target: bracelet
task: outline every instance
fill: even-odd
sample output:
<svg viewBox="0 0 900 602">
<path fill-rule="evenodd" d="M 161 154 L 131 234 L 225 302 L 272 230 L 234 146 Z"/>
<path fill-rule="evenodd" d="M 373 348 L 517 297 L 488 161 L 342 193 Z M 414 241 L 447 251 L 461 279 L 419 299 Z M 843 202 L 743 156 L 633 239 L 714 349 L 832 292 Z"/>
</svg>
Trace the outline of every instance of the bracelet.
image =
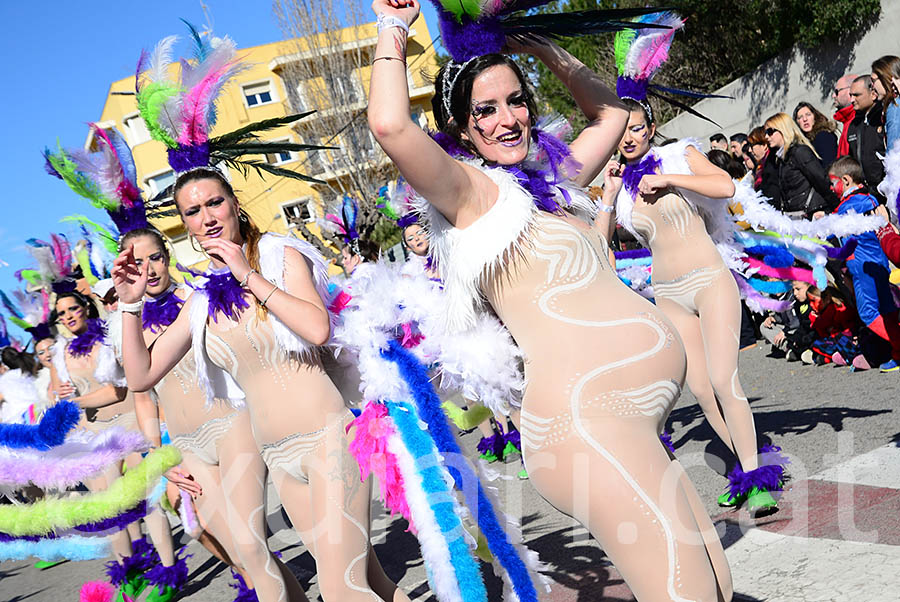
<svg viewBox="0 0 900 602">
<path fill-rule="evenodd" d="M 395 27 L 400 29 L 407 33 L 409 32 L 409 26 L 401 19 L 395 16 L 382 14 L 380 13 L 377 17 L 376 23 L 377 27 L 377 31 L 379 33 L 385 29 Z"/>
<path fill-rule="evenodd" d="M 249 278 L 252 274 L 256 273 L 258 274 L 257 270 L 252 268 L 251 268 L 249 272 L 245 275 L 244 279 L 240 282 L 240 287 L 242 288 L 246 288 L 248 284 Z"/>
<path fill-rule="evenodd" d="M 141 314 L 144 303 L 143 298 L 133 303 L 118 302 L 118 309 L 124 313 Z"/>
<path fill-rule="evenodd" d="M 406 64 L 406 60 L 401 58 L 394 57 L 388 56 L 380 56 L 382 57 L 377 57 L 373 59 L 372 64 L 379 60 L 385 60 L 390 61 L 394 60 L 402 62 L 404 64 Z"/>
<path fill-rule="evenodd" d="M 600 202 L 601 203 L 597 203 L 597 210 L 606 213 L 611 213 L 614 211 L 615 207 L 614 205 L 608 205 L 604 203 Z"/>
<path fill-rule="evenodd" d="M 267 295 L 260 303 L 261 307 L 266 307 L 266 304 L 270 298 L 278 288 L 278 286 L 277 285 L 273 285 L 273 287 L 269 293 Z"/>
</svg>

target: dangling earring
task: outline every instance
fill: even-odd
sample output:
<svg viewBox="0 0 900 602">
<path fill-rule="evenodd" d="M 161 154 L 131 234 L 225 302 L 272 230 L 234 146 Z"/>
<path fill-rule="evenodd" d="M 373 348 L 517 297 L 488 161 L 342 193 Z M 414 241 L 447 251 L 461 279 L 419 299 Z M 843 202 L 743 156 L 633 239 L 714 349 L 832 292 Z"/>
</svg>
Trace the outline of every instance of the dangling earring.
<svg viewBox="0 0 900 602">
<path fill-rule="evenodd" d="M 195 245 L 195 239 L 193 235 L 189 233 L 188 236 L 190 243 L 191 246 L 194 251 L 205 256 L 207 256 L 205 250 L 201 248 L 202 249 L 197 249 Z"/>
</svg>

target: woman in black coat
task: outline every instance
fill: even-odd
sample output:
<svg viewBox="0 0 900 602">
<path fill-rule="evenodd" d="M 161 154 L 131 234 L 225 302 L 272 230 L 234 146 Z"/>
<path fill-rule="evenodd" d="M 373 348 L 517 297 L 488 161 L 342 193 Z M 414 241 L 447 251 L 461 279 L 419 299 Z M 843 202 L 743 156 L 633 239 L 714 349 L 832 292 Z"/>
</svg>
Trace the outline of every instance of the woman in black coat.
<svg viewBox="0 0 900 602">
<path fill-rule="evenodd" d="M 778 113 L 767 120 L 765 124 L 765 133 L 771 152 L 775 153 L 779 176 L 779 185 L 781 196 L 781 211 L 795 219 L 810 218 L 830 212 L 838 205 L 838 200 L 831 189 L 827 174 L 821 163 L 821 159 L 796 123 L 786 113 Z"/>
<path fill-rule="evenodd" d="M 821 164 L 826 171 L 837 157 L 838 147 L 838 142 L 836 134 L 836 126 L 833 122 L 807 102 L 800 102 L 794 110 L 793 117 L 798 126 L 819 156 Z"/>
</svg>

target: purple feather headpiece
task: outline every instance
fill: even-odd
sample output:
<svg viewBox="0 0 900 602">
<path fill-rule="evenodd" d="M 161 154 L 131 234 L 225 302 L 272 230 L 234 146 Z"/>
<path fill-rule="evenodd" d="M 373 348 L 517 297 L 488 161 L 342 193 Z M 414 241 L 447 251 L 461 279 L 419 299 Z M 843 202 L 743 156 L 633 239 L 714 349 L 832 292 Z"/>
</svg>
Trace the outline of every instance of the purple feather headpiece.
<svg viewBox="0 0 900 602">
<path fill-rule="evenodd" d="M 97 342 L 102 342 L 106 336 L 106 325 L 100 318 L 92 318 L 87 320 L 87 327 L 84 332 L 74 337 L 69 343 L 66 350 L 74 357 L 83 357 L 90 354 Z"/>
<path fill-rule="evenodd" d="M 208 315 L 216 323 L 219 312 L 232 321 L 239 321 L 240 312 L 250 307 L 245 297 L 245 291 L 227 267 L 219 270 L 212 270 L 204 274 L 205 282 L 197 286 L 191 284 L 192 288 L 206 296 L 208 300 Z"/>
</svg>

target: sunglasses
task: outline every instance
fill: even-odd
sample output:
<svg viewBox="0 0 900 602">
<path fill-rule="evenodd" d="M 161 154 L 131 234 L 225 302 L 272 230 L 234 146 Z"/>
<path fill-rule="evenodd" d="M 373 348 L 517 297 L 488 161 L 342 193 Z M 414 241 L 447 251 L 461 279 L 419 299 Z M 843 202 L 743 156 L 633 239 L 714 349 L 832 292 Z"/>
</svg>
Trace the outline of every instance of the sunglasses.
<svg viewBox="0 0 900 602">
<path fill-rule="evenodd" d="M 775 134 L 775 133 L 779 131 L 775 128 L 770 127 L 765 129 L 765 135 L 767 136 L 771 136 Z"/>
<path fill-rule="evenodd" d="M 842 91 L 850 88 L 850 86 L 843 86 L 845 87 L 838 88 L 834 88 L 833 92 L 834 92 L 835 95 L 839 94 Z"/>
</svg>

